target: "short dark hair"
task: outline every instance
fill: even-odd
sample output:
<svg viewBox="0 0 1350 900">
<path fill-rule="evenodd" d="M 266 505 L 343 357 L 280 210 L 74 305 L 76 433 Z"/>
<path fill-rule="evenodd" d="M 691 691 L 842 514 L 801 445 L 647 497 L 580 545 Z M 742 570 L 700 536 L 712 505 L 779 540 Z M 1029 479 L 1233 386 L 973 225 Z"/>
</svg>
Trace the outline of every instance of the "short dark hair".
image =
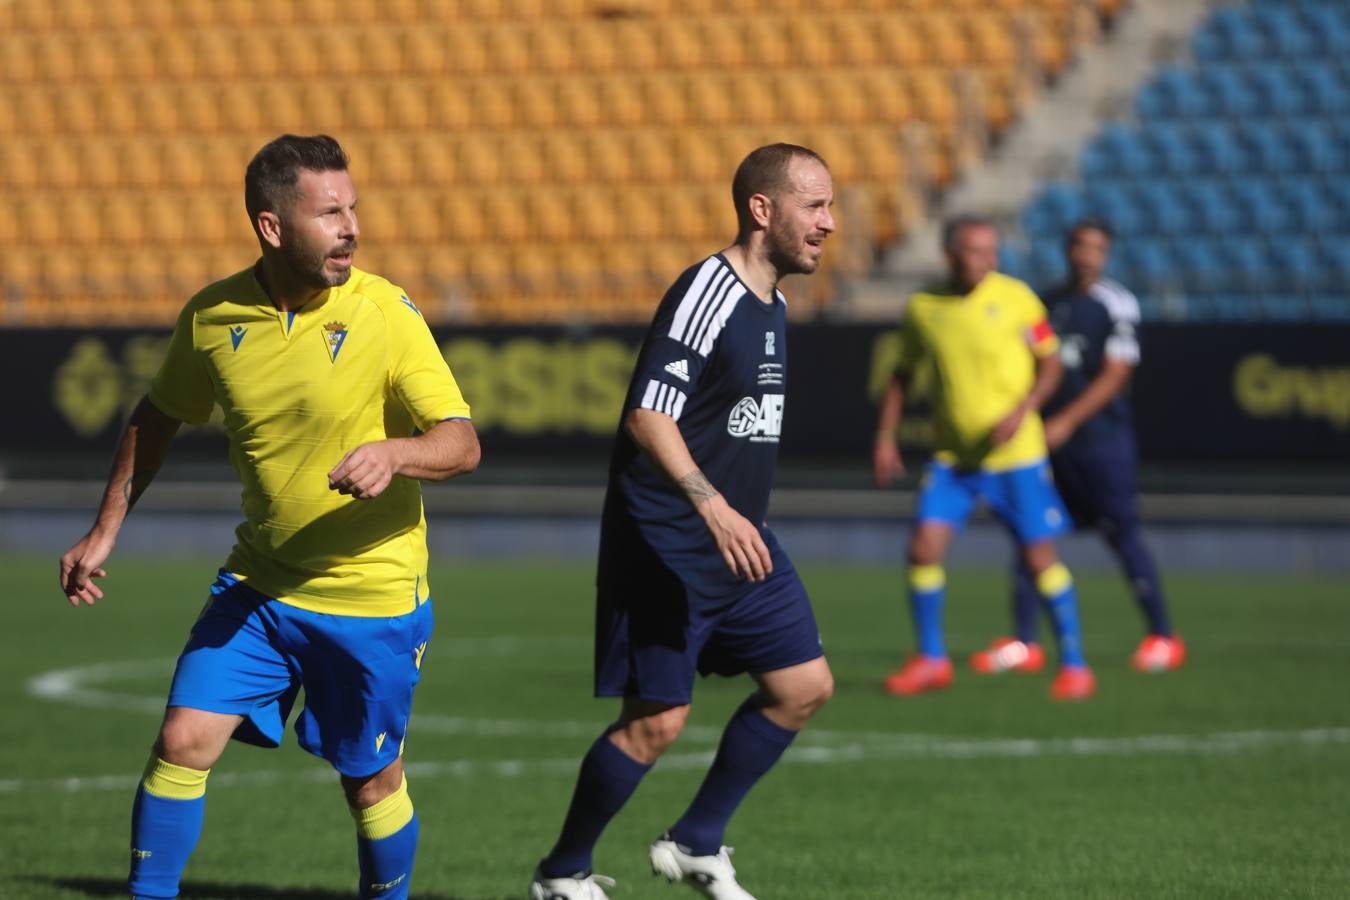
<svg viewBox="0 0 1350 900">
<path fill-rule="evenodd" d="M 1089 230 L 1099 232 L 1111 242 L 1114 238 L 1114 234 L 1109 224 L 1105 219 L 1098 217 L 1087 217 L 1078 220 L 1072 225 L 1066 237 L 1066 242 L 1071 243 L 1077 237 L 1080 232 Z"/>
<path fill-rule="evenodd" d="M 992 221 L 987 218 L 972 214 L 960 214 L 946 221 L 943 226 L 942 237 L 942 246 L 944 251 L 952 250 L 961 232 L 968 227 L 985 227 L 994 228 Z"/>
<path fill-rule="evenodd" d="M 776 195 L 787 187 L 787 177 L 790 165 L 794 158 L 814 159 L 828 170 L 828 165 L 818 153 L 803 146 L 786 143 L 776 143 L 757 148 L 745 157 L 736 170 L 732 184 L 733 201 L 735 205 L 739 230 L 743 233 L 753 227 L 747 202 L 754 194 Z"/>
<path fill-rule="evenodd" d="M 300 170 L 322 171 L 345 171 L 348 167 L 348 157 L 335 139 L 327 135 L 300 136 L 285 133 L 262 147 L 249 162 L 245 175 L 245 202 L 247 211 L 256 231 L 259 212 L 282 210 L 294 201 Z"/>
</svg>

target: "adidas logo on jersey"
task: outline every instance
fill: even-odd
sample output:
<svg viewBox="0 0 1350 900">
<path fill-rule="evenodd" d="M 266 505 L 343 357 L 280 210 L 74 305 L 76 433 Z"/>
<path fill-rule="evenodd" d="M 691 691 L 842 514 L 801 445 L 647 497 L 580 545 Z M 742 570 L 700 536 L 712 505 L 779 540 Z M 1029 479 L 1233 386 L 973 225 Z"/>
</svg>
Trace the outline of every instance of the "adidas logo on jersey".
<svg viewBox="0 0 1350 900">
<path fill-rule="evenodd" d="M 673 375 L 686 383 L 690 381 L 688 369 L 688 363 L 686 359 L 682 359 L 665 365 L 665 371 Z"/>
</svg>

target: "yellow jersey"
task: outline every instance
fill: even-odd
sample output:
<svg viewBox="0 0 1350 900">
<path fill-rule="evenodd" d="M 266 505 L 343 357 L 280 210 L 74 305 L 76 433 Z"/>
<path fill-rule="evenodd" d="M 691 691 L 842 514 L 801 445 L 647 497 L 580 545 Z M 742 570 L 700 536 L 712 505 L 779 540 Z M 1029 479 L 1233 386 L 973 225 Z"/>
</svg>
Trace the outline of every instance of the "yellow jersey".
<svg viewBox="0 0 1350 900">
<path fill-rule="evenodd" d="M 211 285 L 190 299 L 180 315 L 165 359 L 149 390 L 149 400 L 163 413 L 189 423 L 206 422 L 215 404 L 221 406 L 233 465 L 241 480 L 244 522 L 236 529 L 236 543 L 225 567 L 262 594 L 310 611 L 359 616 L 394 616 L 410 612 L 429 596 L 425 523 L 419 481 L 399 476 L 376 499 L 359 500 L 328 488 L 328 474 L 347 452 L 365 443 L 410 435 L 449 418 L 469 418 L 470 411 L 423 317 L 403 291 L 381 277 L 353 268 L 348 283 L 326 290 L 298 311 L 286 313 L 273 306 L 250 268 Z"/>
<path fill-rule="evenodd" d="M 1027 284 L 995 271 L 964 295 L 936 287 L 912 295 L 902 318 L 898 374 L 905 378 L 925 358 L 932 364 L 936 459 L 959 467 L 1007 470 L 1044 460 L 1047 450 L 1041 418 L 1030 411 L 1011 440 L 993 447 L 990 431 L 1028 395 L 1035 381 L 1035 358 L 1056 353 L 1060 344 L 1049 324 L 1045 307 Z"/>
</svg>

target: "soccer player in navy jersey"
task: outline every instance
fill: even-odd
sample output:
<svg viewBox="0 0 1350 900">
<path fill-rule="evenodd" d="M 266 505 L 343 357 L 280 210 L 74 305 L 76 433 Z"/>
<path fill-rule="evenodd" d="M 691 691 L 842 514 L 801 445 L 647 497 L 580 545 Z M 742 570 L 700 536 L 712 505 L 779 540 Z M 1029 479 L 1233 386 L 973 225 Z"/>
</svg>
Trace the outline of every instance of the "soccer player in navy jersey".
<svg viewBox="0 0 1350 900">
<path fill-rule="evenodd" d="M 730 719 L 708 775 L 685 813 L 648 849 L 653 871 L 719 900 L 754 900 L 737 882 L 722 837 L 735 808 L 832 694 L 833 684 L 807 594 L 791 562 L 764 522 L 777 455 L 786 386 L 785 297 L 776 289 L 780 277 L 817 270 L 823 241 L 834 230 L 832 178 L 824 161 L 809 148 L 777 143 L 752 151 L 737 168 L 732 187 L 739 232 L 732 246 L 690 267 L 675 281 L 658 306 L 632 377 L 613 451 L 601 529 L 597 585 L 595 694 L 623 698 L 619 716 L 585 755 L 560 838 L 536 870 L 530 889 L 532 900 L 602 900 L 611 880 L 591 874 L 593 846 L 652 766 L 679 735 L 688 716 L 695 673 L 750 674 L 758 686 Z"/>
<path fill-rule="evenodd" d="M 1066 243 L 1071 279 L 1046 297 L 1055 331 L 1060 334 L 1064 378 L 1045 410 L 1045 431 L 1056 485 L 1077 528 L 1096 528 L 1116 555 L 1147 623 L 1148 632 L 1133 654 L 1132 664 L 1138 671 L 1157 672 L 1178 668 L 1185 659 L 1185 643 L 1172 629 L 1157 568 L 1144 540 L 1136 499 L 1136 446 L 1126 389 L 1140 358 L 1138 300 L 1123 285 L 1103 277 L 1110 249 L 1111 233 L 1106 222 L 1088 219 L 1074 225 Z M 1039 598 L 1024 566 L 1014 565 L 1014 600 L 1015 636 L 998 639 L 970 661 L 977 671 L 992 673 L 1026 668 L 1044 657 L 1037 643 Z"/>
</svg>

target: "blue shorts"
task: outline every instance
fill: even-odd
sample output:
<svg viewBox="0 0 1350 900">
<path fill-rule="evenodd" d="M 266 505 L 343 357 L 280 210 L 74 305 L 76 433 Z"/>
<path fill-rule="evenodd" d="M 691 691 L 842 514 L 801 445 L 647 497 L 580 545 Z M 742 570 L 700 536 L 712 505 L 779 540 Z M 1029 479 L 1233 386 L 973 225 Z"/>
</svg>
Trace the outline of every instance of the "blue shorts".
<svg viewBox="0 0 1350 900">
<path fill-rule="evenodd" d="M 1068 529 L 1068 516 L 1053 483 L 1049 465 L 1044 461 L 1020 468 L 1002 471 L 958 470 L 947 464 L 935 461 L 929 465 L 920 493 L 916 517 L 918 522 L 937 521 L 949 524 L 958 530 L 962 528 L 980 499 L 984 500 L 997 518 L 1010 530 L 1021 545 L 1026 546 L 1060 535 Z"/>
<path fill-rule="evenodd" d="M 264 596 L 222 571 L 210 589 L 211 598 L 193 628 L 177 665 L 167 705 L 245 716 L 234 738 L 264 747 L 279 747 L 289 713 L 301 687 L 305 692 L 304 708 L 294 724 L 299 743 L 305 750 L 330 762 L 343 776 L 359 778 L 377 773 L 401 756 L 414 691 L 433 624 L 431 602 L 425 601 L 415 610 L 399 617 L 364 617 L 323 614 L 292 607 Z"/>
<path fill-rule="evenodd" d="M 1051 456 L 1051 462 L 1056 485 L 1075 526 L 1082 528 L 1096 528 L 1108 531 L 1124 532 L 1139 526 L 1136 473 L 1137 463 L 1136 452 L 1132 443 L 1083 445 L 1073 442 Z"/>
<path fill-rule="evenodd" d="M 640 589 L 620 591 L 602 581 L 598 594 L 595 646 L 595 695 L 631 697 L 683 706 L 691 701 L 695 673 L 729 675 L 777 671 L 824 656 L 822 644 L 806 590 L 793 566 L 780 567 L 728 606 L 712 610 L 690 608 L 682 582 L 669 569 L 651 571 L 652 578 Z"/>
</svg>

